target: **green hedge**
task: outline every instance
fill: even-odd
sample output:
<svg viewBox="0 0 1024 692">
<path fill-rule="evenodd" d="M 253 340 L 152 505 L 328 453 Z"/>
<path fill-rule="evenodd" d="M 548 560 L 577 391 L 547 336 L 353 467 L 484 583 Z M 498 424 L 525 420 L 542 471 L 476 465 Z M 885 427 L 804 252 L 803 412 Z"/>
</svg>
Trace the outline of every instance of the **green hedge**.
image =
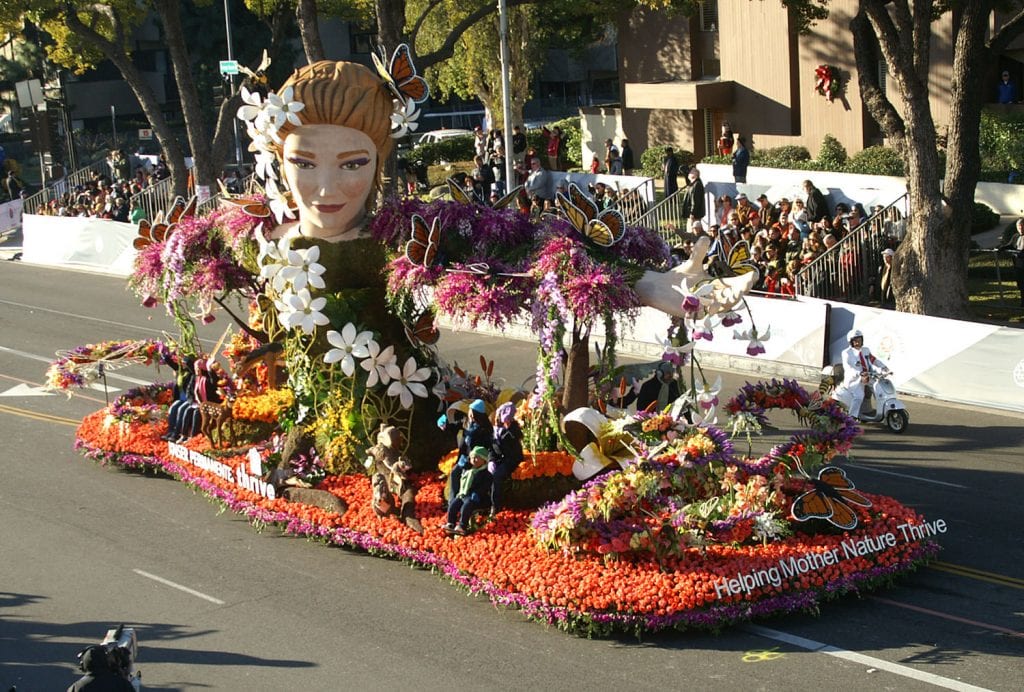
<svg viewBox="0 0 1024 692">
<path fill-rule="evenodd" d="M 844 171 L 849 159 L 848 154 L 844 146 L 834 137 L 830 135 L 826 135 L 823 140 L 816 162 L 820 170 L 841 172 Z"/>
<path fill-rule="evenodd" d="M 989 111 L 983 111 L 981 121 L 979 146 L 982 162 L 982 179 L 998 182 L 1006 182 L 1013 178 L 1012 182 L 1023 183 L 1024 179 L 1020 172 L 1024 170 L 1024 114 Z"/>
<path fill-rule="evenodd" d="M 972 216 L 971 233 L 974 234 L 986 231 L 996 226 L 999 222 L 1000 216 L 984 203 L 974 202 Z"/>
<path fill-rule="evenodd" d="M 901 177 L 905 175 L 905 171 L 903 158 L 894 150 L 883 146 L 871 146 L 855 154 L 850 158 L 845 167 L 845 172 L 877 175 L 881 175 Z"/>
<path fill-rule="evenodd" d="M 663 171 L 662 165 L 665 156 L 666 146 L 649 147 L 641 154 L 639 175 L 660 179 Z M 684 175 L 688 168 L 696 162 L 694 154 L 686 150 L 675 150 L 675 155 L 679 163 L 680 175 Z"/>
<path fill-rule="evenodd" d="M 431 143 L 426 143 L 416 146 L 405 158 L 410 161 L 415 161 L 427 165 L 436 165 L 442 161 L 452 162 L 461 161 L 472 161 L 475 155 L 474 136 L 469 135 L 454 137 Z"/>
</svg>

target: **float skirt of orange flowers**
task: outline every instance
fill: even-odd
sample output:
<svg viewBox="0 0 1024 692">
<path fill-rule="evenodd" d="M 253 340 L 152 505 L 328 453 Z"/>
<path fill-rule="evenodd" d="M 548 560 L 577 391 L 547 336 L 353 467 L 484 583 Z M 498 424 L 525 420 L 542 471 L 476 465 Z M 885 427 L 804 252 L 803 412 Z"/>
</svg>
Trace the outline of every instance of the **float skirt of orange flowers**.
<svg viewBox="0 0 1024 692">
<path fill-rule="evenodd" d="M 888 497 L 863 493 L 871 502 L 871 509 L 856 508 L 860 519 L 856 530 L 803 533 L 797 524 L 793 535 L 764 545 L 713 544 L 656 560 L 628 559 L 608 561 L 597 555 L 545 551 L 529 533 L 531 510 L 507 510 L 469 536 L 452 541 L 440 527 L 445 511 L 440 500 L 442 481 L 436 474 L 416 476 L 418 513 L 426 529 L 421 536 L 394 519 L 374 516 L 368 479 L 358 475 L 328 476 L 317 488 L 333 493 L 348 505 L 344 515 L 262 494 L 237 483 L 234 474 L 245 475 L 246 456 L 216 456 L 214 467 L 195 463 L 191 451 L 214 459 L 203 438 L 193 438 L 186 447 L 173 447 L 159 439 L 163 425 L 151 422 L 133 423 L 126 435 L 103 426 L 105 410 L 84 418 L 75 445 L 88 458 L 129 468 L 157 470 L 181 480 L 259 526 L 277 525 L 286 533 L 388 556 L 431 568 L 471 592 L 484 594 L 496 604 L 518 609 L 527 616 L 583 635 L 620 631 L 644 632 L 673 628 L 716 628 L 753 618 L 816 609 L 821 602 L 844 593 L 861 591 L 881 585 L 935 556 L 939 546 L 928 537 L 934 532 L 919 514 Z M 561 462 L 546 458 L 536 469 L 548 470 Z M 790 488 L 793 497 L 805 488 Z"/>
</svg>

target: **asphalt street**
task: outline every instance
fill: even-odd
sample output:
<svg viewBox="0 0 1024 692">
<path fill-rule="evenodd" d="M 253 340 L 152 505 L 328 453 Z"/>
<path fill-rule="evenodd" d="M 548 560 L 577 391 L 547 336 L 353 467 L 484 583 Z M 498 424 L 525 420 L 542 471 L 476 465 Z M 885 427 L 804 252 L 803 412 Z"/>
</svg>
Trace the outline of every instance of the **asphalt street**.
<svg viewBox="0 0 1024 692">
<path fill-rule="evenodd" d="M 1020 536 L 1024 487 L 1024 416 L 910 399 L 911 423 L 904 436 L 870 425 L 855 446 L 849 472 L 859 488 L 893 496 L 948 525 L 939 562 L 897 582 L 893 589 L 825 604 L 819 614 L 779 617 L 721 631 L 587 640 L 563 633 L 460 591 L 427 570 L 256 529 L 174 480 L 102 467 L 82 458 L 72 448 L 77 420 L 104 405 L 106 393 L 92 388 L 69 398 L 40 391 L 46 366 L 58 349 L 110 339 L 156 337 L 173 331 L 163 311 L 142 309 L 121 279 L 0 261 L 0 549 L 0 690 L 62 690 L 75 680 L 75 653 L 123 621 L 138 628 L 144 688 L 169 690 L 501 689 L 575 689 L 813 690 L 1024 689 L 1024 552 Z M 472 366 L 481 354 L 496 360 L 495 374 L 517 384 L 532 372 L 535 344 L 466 333 L 445 333 L 441 348 L 447 359 Z M 135 367 L 109 374 L 110 395 L 144 381 L 167 380 L 170 373 Z M 201 333 L 211 347 L 227 324 L 220 319 Z M 743 383 L 744 376 L 723 373 L 728 390 Z"/>
</svg>

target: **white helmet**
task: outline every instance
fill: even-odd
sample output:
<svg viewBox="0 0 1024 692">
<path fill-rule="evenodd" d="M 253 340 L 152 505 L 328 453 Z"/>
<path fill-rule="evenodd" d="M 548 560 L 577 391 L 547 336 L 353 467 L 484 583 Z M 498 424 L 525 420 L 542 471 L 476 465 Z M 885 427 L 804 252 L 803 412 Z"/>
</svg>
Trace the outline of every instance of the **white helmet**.
<svg viewBox="0 0 1024 692">
<path fill-rule="evenodd" d="M 852 342 L 855 338 L 859 338 L 863 339 L 863 333 L 858 329 L 851 329 L 847 334 L 847 341 Z"/>
</svg>

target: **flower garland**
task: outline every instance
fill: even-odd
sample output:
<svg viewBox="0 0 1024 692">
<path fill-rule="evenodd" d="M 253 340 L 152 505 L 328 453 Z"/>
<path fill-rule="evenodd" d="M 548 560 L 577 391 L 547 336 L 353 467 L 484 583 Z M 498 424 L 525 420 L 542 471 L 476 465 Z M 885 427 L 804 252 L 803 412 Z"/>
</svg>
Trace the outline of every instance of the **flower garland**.
<svg viewBox="0 0 1024 692">
<path fill-rule="evenodd" d="M 174 358 L 171 349 L 160 340 L 122 340 L 89 344 L 58 352 L 58 358 L 51 363 L 45 375 L 47 388 L 56 390 L 67 391 L 73 388 L 83 388 L 101 378 L 106 371 L 133 364 L 170 363 Z"/>
<path fill-rule="evenodd" d="M 815 91 L 832 102 L 836 96 L 840 93 L 841 87 L 841 79 L 838 72 L 838 68 L 827 64 L 823 64 L 816 67 L 815 72 Z"/>
<path fill-rule="evenodd" d="M 124 426 L 134 423 L 141 423 L 162 420 L 166 417 L 168 408 L 172 401 L 171 383 L 158 383 L 131 389 L 116 398 L 109 406 L 107 418 L 108 423 L 118 423 Z"/>
</svg>

